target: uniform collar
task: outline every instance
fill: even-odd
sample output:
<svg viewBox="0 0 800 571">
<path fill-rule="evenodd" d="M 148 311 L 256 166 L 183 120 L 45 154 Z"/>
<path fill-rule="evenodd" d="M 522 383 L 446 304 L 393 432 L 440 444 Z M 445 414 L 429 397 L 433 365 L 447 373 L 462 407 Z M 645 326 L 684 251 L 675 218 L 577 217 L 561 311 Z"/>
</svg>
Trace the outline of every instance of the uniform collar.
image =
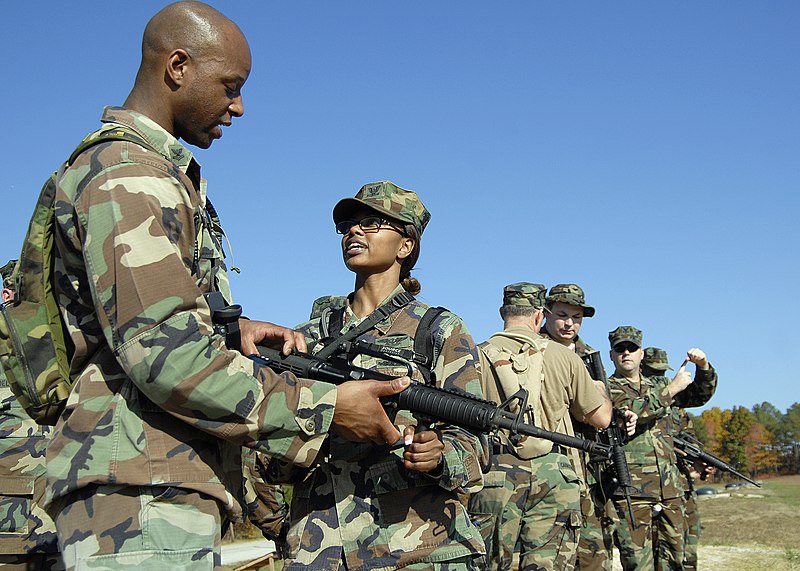
<svg viewBox="0 0 800 571">
<path fill-rule="evenodd" d="M 141 136 L 156 150 L 190 177 L 197 173 L 198 179 L 200 166 L 191 152 L 170 133 L 157 123 L 143 114 L 121 107 L 108 106 L 104 109 L 101 119 L 102 123 L 116 123 L 127 126 Z"/>
<path fill-rule="evenodd" d="M 369 316 L 365 316 L 363 319 L 359 319 L 351 309 L 350 304 L 353 295 L 352 293 L 348 296 L 343 319 L 345 326 L 343 330 L 345 332 L 355 326 Z M 391 327 L 399 311 L 395 311 L 388 316 L 374 325 L 374 328 L 381 332 L 382 334 L 386 334 Z M 394 290 L 384 299 L 377 305 L 380 307 L 389 302 L 389 300 L 399 293 L 404 290 L 401 284 L 398 284 Z"/>
</svg>

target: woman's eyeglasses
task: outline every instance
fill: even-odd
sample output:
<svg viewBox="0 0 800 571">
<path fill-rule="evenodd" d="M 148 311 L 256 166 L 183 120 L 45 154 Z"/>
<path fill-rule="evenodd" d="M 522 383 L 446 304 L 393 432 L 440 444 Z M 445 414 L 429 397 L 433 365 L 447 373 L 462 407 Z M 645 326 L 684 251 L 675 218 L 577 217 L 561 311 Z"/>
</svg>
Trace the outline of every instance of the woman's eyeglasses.
<svg viewBox="0 0 800 571">
<path fill-rule="evenodd" d="M 404 235 L 404 231 L 396 227 L 389 221 L 379 216 L 374 215 L 370 215 L 358 220 L 343 220 L 335 224 L 336 232 L 343 235 L 348 233 L 353 226 L 358 225 L 364 233 L 374 233 L 379 231 L 382 226 L 386 226 Z"/>
</svg>

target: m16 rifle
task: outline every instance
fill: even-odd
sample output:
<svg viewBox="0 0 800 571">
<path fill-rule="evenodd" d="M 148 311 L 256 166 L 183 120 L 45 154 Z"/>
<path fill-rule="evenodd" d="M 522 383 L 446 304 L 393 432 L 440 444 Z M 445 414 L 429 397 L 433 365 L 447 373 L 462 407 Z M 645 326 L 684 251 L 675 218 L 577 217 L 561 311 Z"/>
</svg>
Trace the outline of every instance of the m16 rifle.
<svg viewBox="0 0 800 571">
<path fill-rule="evenodd" d="M 504 428 L 514 435 L 542 438 L 563 446 L 582 449 L 594 456 L 611 459 L 613 451 L 611 446 L 551 431 L 523 422 L 523 416 L 527 411 L 528 392 L 523 388 L 499 405 L 459 391 L 444 389 L 412 381 L 409 387 L 398 394 L 380 399 L 388 411 L 407 410 L 431 423 L 437 422 L 454 425 L 476 433 L 489 434 Z M 364 379 L 391 380 L 393 376 L 352 365 L 352 359 L 359 355 L 370 355 L 405 366 L 409 377 L 412 371 L 410 363 L 399 357 L 403 353 L 396 349 L 363 342 L 345 343 L 330 362 L 308 354 L 296 352 L 289 355 L 283 355 L 277 350 L 258 345 L 259 354 L 249 356 L 257 363 L 270 368 L 277 372 L 290 372 L 299 377 L 339 384 L 347 381 Z M 509 410 L 516 400 L 519 410 L 513 413 Z"/>
<path fill-rule="evenodd" d="M 610 425 L 606 428 L 597 431 L 597 437 L 599 441 L 611 447 L 612 452 L 610 459 L 613 468 L 611 481 L 622 493 L 626 501 L 631 523 L 635 527 L 635 523 L 630 492 L 633 487 L 631 476 L 624 450 L 624 446 L 627 441 L 627 433 L 625 429 L 625 415 L 620 409 L 614 408 Z M 610 393 L 606 374 L 599 351 L 594 351 L 581 357 L 592 379 L 602 381 L 610 399 Z"/>
<path fill-rule="evenodd" d="M 734 469 L 732 466 L 716 456 L 701 449 L 701 443 L 689 433 L 682 432 L 672 437 L 676 448 L 684 453 L 686 458 L 690 462 L 700 462 L 731 474 L 756 486 L 761 488 L 760 484 Z M 706 473 L 701 471 L 701 479 L 705 481 Z"/>
<path fill-rule="evenodd" d="M 500 405 L 457 391 L 440 388 L 412 381 L 409 387 L 398 394 L 380 399 L 387 411 L 408 410 L 427 422 L 440 422 L 460 427 L 476 433 L 489 434 L 505 428 L 513 435 L 542 438 L 563 446 L 579 448 L 599 458 L 612 458 L 612 448 L 606 445 L 547 430 L 522 422 L 523 415 L 527 413 L 528 391 L 521 389 Z M 300 351 L 284 356 L 280 351 L 264 346 L 257 346 L 259 354 L 249 356 L 252 360 L 277 372 L 290 372 L 298 377 L 338 384 L 353 380 L 372 379 L 382 381 L 392 380 L 393 376 L 352 365 L 353 360 L 359 355 L 369 355 L 398 364 L 406 369 L 406 374 L 410 377 L 413 370 L 411 363 L 415 355 L 410 351 L 358 341 L 342 343 L 327 360 Z M 227 346 L 237 351 L 240 347 L 240 333 L 238 325 L 241 309 L 239 305 L 228 305 L 218 291 L 204 294 L 211 311 L 215 333 L 225 336 Z M 517 413 L 509 410 L 515 401 L 519 404 Z"/>
</svg>

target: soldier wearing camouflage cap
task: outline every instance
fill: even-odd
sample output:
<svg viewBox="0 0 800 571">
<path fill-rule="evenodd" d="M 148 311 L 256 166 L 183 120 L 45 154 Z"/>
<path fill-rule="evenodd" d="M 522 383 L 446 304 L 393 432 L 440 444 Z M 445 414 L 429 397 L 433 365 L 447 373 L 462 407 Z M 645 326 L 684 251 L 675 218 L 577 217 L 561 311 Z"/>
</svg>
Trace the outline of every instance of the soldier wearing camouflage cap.
<svg viewBox="0 0 800 571">
<path fill-rule="evenodd" d="M 656 376 L 663 375 L 668 370 L 674 370 L 669 365 L 667 352 L 663 349 L 654 347 L 648 347 L 643 349 L 643 357 L 641 367 L 641 371 L 644 376 Z"/>
<path fill-rule="evenodd" d="M 74 348 L 69 357 L 75 386 L 47 449 L 46 504 L 55 515 L 59 540 L 68 568 L 119 568 L 134 564 L 139 569 L 208 569 L 219 566 L 222 528 L 243 518 L 241 446 L 258 449 L 304 465 L 313 463 L 328 434 L 338 430 L 352 439 L 395 443 L 401 436 L 380 405 L 379 396 L 398 392 L 407 386 L 403 380 L 354 382 L 336 386 L 274 373 L 244 356 L 255 352 L 258 341 L 277 343 L 287 352 L 306 345 L 292 330 L 259 321 L 242 320 L 241 346 L 228 348 L 212 320 L 209 297 L 230 303 L 232 298 L 221 244 L 221 230 L 198 163 L 189 147 L 209 148 L 244 110 L 241 92 L 253 64 L 248 43 L 238 25 L 203 2 L 177 2 L 164 7 L 150 19 L 143 33 L 140 68 L 123 107 L 106 107 L 101 120 L 104 125 L 85 139 L 99 142 L 81 152 L 57 175 L 53 290 Z M 104 137 L 122 132 L 127 140 Z"/>
<path fill-rule="evenodd" d="M 328 455 L 310 470 L 286 471 L 270 458 L 259 458 L 274 484 L 290 479 L 295 482 L 286 538 L 285 570 L 326 569 L 367 569 L 374 570 L 415 569 L 465 571 L 480 568 L 483 551 L 482 537 L 465 510 L 462 498 L 483 486 L 481 460 L 487 454 L 478 437 L 460 428 L 440 423 L 435 431 L 425 427 L 422 419 L 407 411 L 398 411 L 393 422 L 403 430 L 403 445 L 397 450 L 372 442 L 350 443 L 333 434 L 328 440 Z M 325 307 L 309 321 L 298 326 L 315 356 L 329 357 L 339 345 L 337 339 L 351 332 L 353 344 L 365 340 L 379 347 L 407 350 L 415 349 L 417 336 L 425 336 L 431 343 L 430 361 L 414 363 L 412 378 L 481 396 L 477 348 L 462 320 L 450 311 L 431 308 L 412 297 L 421 287 L 410 274 L 420 253 L 420 238 L 431 216 L 416 193 L 387 181 L 365 184 L 353 198 L 344 198 L 334 206 L 333 215 L 345 265 L 355 276 L 354 290 L 336 307 Z M 370 355 L 355 355 L 354 365 L 393 375 L 404 375 L 408 370 L 394 362 Z M 277 504 L 275 497 L 263 497 L 263 504 Z"/>
<path fill-rule="evenodd" d="M 604 517 L 605 500 L 597 483 L 598 466 L 591 465 L 587 454 L 578 451 L 574 452 L 575 462 L 580 464 L 580 471 L 587 484 L 582 490 L 581 504 L 584 521 L 578 544 L 578 566 L 584 571 L 610 570 L 612 554 L 612 532 L 609 526 L 611 520 Z M 586 302 L 584 291 L 577 283 L 563 283 L 552 286 L 546 299 L 548 309 L 542 335 L 573 350 L 579 357 L 584 358 L 598 352 L 584 341 L 579 335 L 584 317 L 595 316 L 595 308 Z M 574 425 L 575 432 L 587 439 L 594 440 L 596 432 L 594 428 L 576 421 Z M 602 368 L 602 359 L 597 360 Z"/>
<path fill-rule="evenodd" d="M 0 515 L 0 567 L 27 569 L 62 569 L 64 564 L 59 552 L 55 524 L 41 505 L 41 501 L 45 486 L 45 452 L 52 431 L 51 427 L 37 425 L 25 411 L 10 388 L 2 368 L 0 368 Z M 2 304 L 12 303 L 14 295 L 14 285 L 12 274 L 16 265 L 16 260 L 11 260 L 0 269 L 2 276 Z M 0 340 L 8 337 L 5 319 L 0 317 Z"/>
<path fill-rule="evenodd" d="M 530 437 L 517 444 L 502 432 L 494 445 L 491 469 L 486 475 L 484 489 L 470 497 L 470 510 L 474 517 L 492 514 L 496 522 L 486 546 L 490 556 L 488 568 L 494 570 L 511 570 L 515 544 L 520 546 L 520 569 L 560 570 L 573 568 L 581 522 L 580 479 L 565 449 L 545 440 Z M 571 415 L 598 428 L 606 428 L 611 418 L 611 407 L 603 386 L 593 382 L 580 358 L 572 351 L 539 335 L 544 313 L 546 288 L 540 284 L 520 282 L 505 286 L 500 314 L 505 327 L 481 345 L 482 388 L 488 399 L 501 403 L 523 387 L 528 391 L 535 424 L 547 430 L 573 435 Z"/>
<path fill-rule="evenodd" d="M 614 407 L 628 407 L 640 416 L 635 436 L 624 447 L 631 474 L 635 527 L 625 518 L 626 504 L 620 495 L 614 495 L 613 504 L 619 516 L 616 538 L 623 567 L 627 569 L 682 569 L 684 557 L 684 481 L 678 470 L 677 459 L 672 442 L 673 430 L 671 419 L 672 407 L 699 406 L 708 401 L 716 386 L 716 376 L 702 351 L 692 348 L 686 357 L 697 365 L 694 381 L 682 365 L 673 379 L 662 376 L 647 377 L 640 372 L 644 355 L 642 330 L 629 325 L 618 327 L 609 333 L 610 355 L 615 367 L 615 374 L 608 380 Z M 652 539 L 654 527 L 658 543 L 654 547 Z"/>
<path fill-rule="evenodd" d="M 678 455 L 678 468 L 684 478 L 685 489 L 684 506 L 684 558 L 683 563 L 684 569 L 691 570 L 697 569 L 699 540 L 701 528 L 700 516 L 694 482 L 702 474 L 711 470 L 708 466 L 698 462 L 694 464 L 690 463 L 682 456 Z M 670 370 L 667 352 L 663 349 L 655 347 L 644 348 L 644 355 L 641 366 L 642 375 L 646 377 L 656 377 L 665 375 L 666 371 Z M 685 431 L 696 437 L 692 420 L 685 408 L 673 404 L 670 414 L 670 421 L 675 435 Z M 692 348 L 692 353 L 700 350 Z"/>
</svg>

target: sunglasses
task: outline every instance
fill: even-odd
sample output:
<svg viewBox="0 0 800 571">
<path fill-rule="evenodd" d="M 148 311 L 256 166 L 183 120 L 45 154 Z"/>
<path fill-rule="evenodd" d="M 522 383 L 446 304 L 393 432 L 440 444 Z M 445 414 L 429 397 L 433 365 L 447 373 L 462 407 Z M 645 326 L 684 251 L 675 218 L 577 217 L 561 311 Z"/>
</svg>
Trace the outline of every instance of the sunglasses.
<svg viewBox="0 0 800 571">
<path fill-rule="evenodd" d="M 622 354 L 626 351 L 629 353 L 633 353 L 639 349 L 639 347 L 633 343 L 627 342 L 623 342 L 613 346 L 613 350 L 618 353 Z"/>
<path fill-rule="evenodd" d="M 335 224 L 336 232 L 343 235 L 348 233 L 352 227 L 358 225 L 364 233 L 374 233 L 379 231 L 383 226 L 387 226 L 405 236 L 405 232 L 396 226 L 390 221 L 375 215 L 368 215 L 359 220 L 343 220 Z"/>
</svg>

